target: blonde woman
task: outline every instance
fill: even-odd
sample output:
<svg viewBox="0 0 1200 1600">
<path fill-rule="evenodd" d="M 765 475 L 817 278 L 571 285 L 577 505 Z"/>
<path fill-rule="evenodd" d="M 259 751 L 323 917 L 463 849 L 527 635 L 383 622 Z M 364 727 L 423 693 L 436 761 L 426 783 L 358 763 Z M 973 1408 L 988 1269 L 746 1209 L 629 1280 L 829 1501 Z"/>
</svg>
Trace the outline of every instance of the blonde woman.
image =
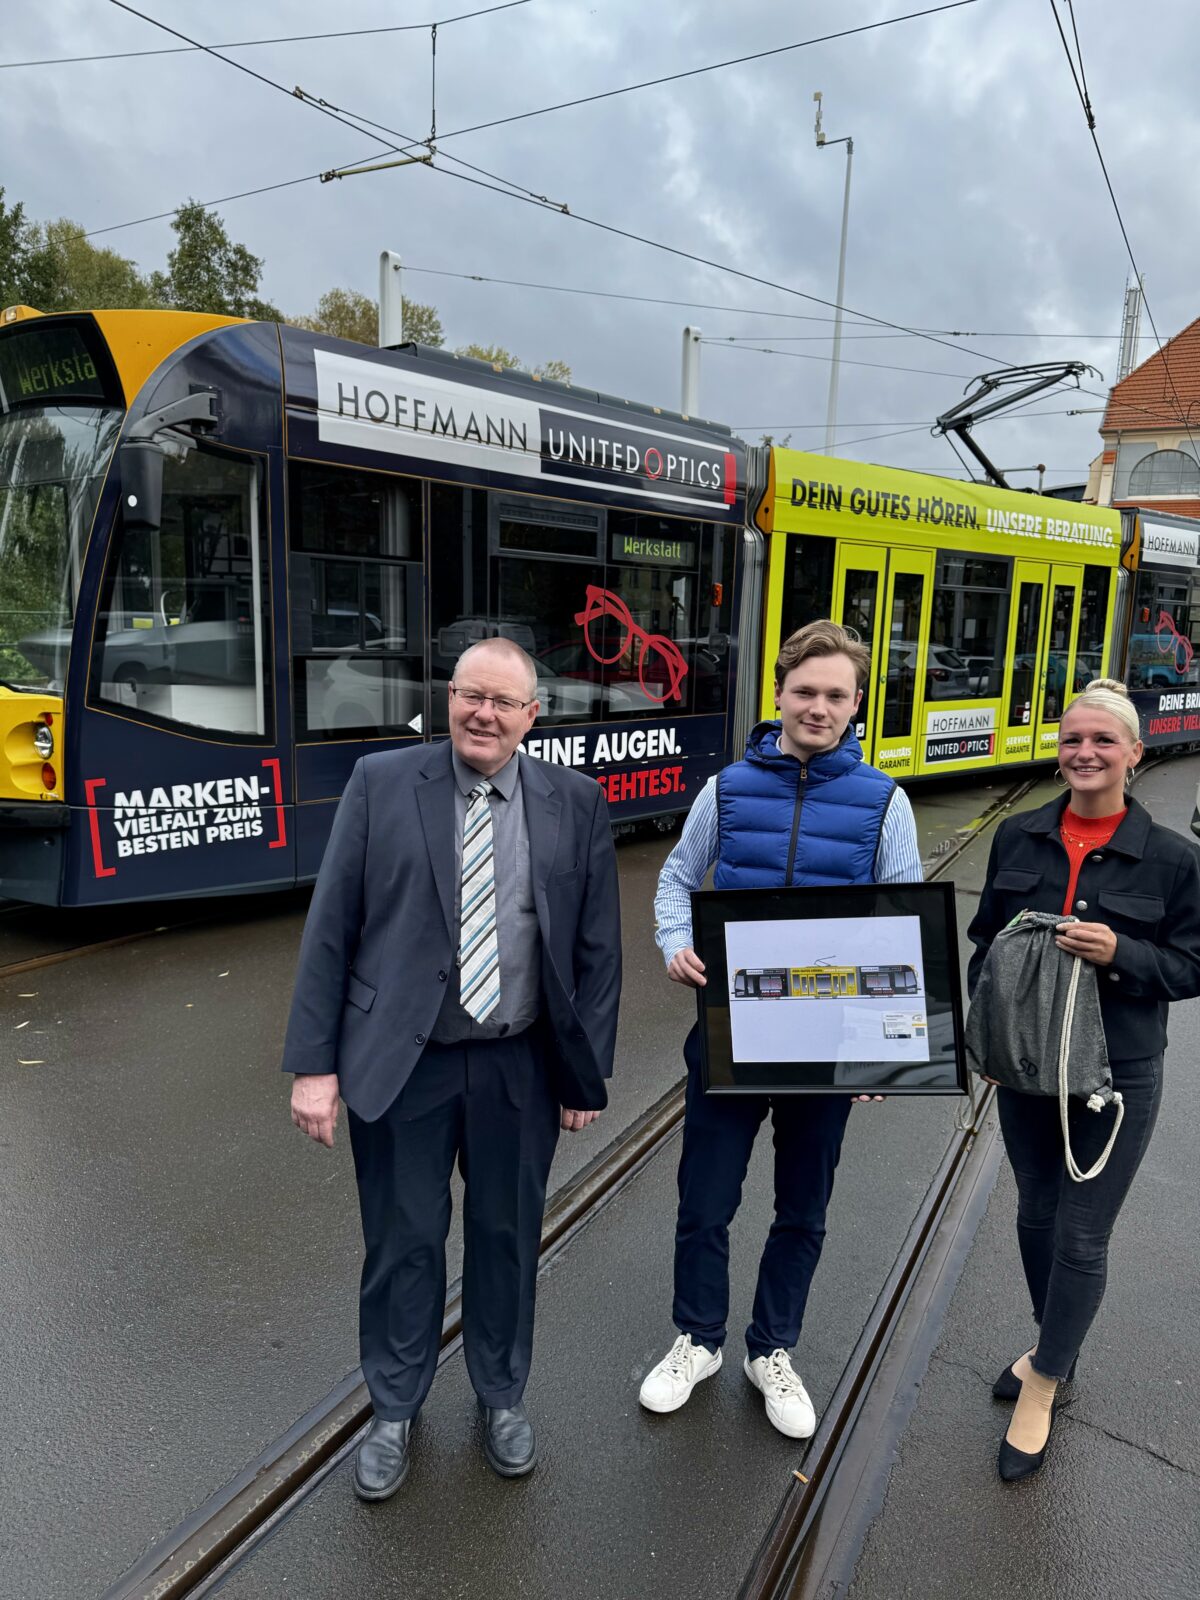
<svg viewBox="0 0 1200 1600">
<path fill-rule="evenodd" d="M 1106 1167 L 1092 1181 L 1077 1183 L 1067 1178 L 1058 1103 L 999 1087 L 997 1093 L 1002 1133 L 1018 1189 L 1018 1241 L 1038 1333 L 1037 1343 L 1002 1373 L 992 1389 L 996 1398 L 1017 1400 L 997 1464 L 1005 1482 L 1026 1478 L 1040 1469 L 1046 1455 L 1059 1384 L 1073 1377 L 1077 1356 L 1104 1297 L 1110 1234 L 1152 1135 L 1161 1098 L 1168 1003 L 1200 994 L 1200 852 L 1192 842 L 1155 822 L 1126 790 L 1143 750 L 1137 714 L 1120 682 L 1098 678 L 1071 703 L 1060 721 L 1057 763 L 1068 793 L 1037 810 L 1005 821 L 996 834 L 978 911 L 968 931 L 975 948 L 967 980 L 972 992 L 993 937 L 1023 909 L 1069 914 L 1078 919 L 1058 929 L 1058 947 L 1095 965 L 1113 1084 L 1124 1097 L 1125 1119 Z M 1085 1168 L 1095 1161 L 1111 1133 L 1111 1118 L 1071 1104 L 1069 1130 L 1075 1158 Z"/>
</svg>

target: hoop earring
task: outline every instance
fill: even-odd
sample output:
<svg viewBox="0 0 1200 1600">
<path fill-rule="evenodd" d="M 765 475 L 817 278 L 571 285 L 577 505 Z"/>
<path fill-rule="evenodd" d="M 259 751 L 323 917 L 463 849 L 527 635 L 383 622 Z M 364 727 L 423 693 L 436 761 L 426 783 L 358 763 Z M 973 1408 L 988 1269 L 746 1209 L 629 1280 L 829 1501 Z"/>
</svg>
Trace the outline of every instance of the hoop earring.
<svg viewBox="0 0 1200 1600">
<path fill-rule="evenodd" d="M 1062 773 L 1061 767 L 1056 767 L 1053 781 L 1064 787 L 1068 787 L 1068 781 Z"/>
</svg>

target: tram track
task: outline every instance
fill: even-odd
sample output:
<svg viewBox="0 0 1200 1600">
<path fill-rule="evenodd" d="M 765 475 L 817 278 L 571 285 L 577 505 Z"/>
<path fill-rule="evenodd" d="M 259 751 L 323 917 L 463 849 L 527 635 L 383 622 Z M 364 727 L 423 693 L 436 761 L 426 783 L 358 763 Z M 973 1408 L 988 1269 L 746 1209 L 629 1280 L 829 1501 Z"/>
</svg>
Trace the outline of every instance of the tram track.
<svg viewBox="0 0 1200 1600">
<path fill-rule="evenodd" d="M 355 1371 L 215 1495 L 156 1544 L 105 1593 L 101 1600 L 182 1600 L 210 1593 L 353 1452 L 371 1417 L 370 1399 L 360 1374 Z M 812 1473 L 799 1500 L 789 1494 L 756 1567 L 766 1579 L 786 1570 L 808 1536 L 868 1392 L 871 1373 L 879 1366 L 923 1266 L 937 1246 L 965 1172 L 975 1166 L 970 1160 L 978 1129 L 974 1128 L 951 1142 L 826 1414 L 812 1450 L 818 1451 L 819 1471 Z M 667 1146 L 683 1124 L 684 1086 L 675 1085 L 552 1197 L 545 1214 L 539 1261 L 540 1274 Z M 940 849 L 926 876 L 938 879 L 1030 790 L 1042 774 L 1035 774 L 1010 786 Z M 456 1283 L 447 1297 L 438 1366 L 453 1358 L 461 1346 L 461 1289 Z M 763 1587 L 746 1589 L 747 1596 L 778 1592 Z"/>
</svg>

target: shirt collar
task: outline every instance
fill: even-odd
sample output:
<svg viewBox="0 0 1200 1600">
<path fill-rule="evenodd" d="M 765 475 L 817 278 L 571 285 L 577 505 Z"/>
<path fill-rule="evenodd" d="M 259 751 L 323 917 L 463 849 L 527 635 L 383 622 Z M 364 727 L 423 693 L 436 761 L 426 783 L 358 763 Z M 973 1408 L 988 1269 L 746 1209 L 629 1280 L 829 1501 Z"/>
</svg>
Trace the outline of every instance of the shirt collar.
<svg viewBox="0 0 1200 1600">
<path fill-rule="evenodd" d="M 493 790 L 506 800 L 512 799 L 519 779 L 519 751 L 514 753 L 507 763 L 487 780 L 492 784 Z M 486 776 L 466 763 L 452 746 L 452 765 L 456 783 L 461 792 L 466 796 Z"/>
<path fill-rule="evenodd" d="M 1135 859 L 1143 858 L 1152 823 L 1150 815 L 1136 799 L 1130 795 L 1126 814 L 1105 848 Z M 1024 816 L 1020 824 L 1025 831 L 1049 835 L 1057 831 L 1070 796 L 1062 796 Z"/>
</svg>

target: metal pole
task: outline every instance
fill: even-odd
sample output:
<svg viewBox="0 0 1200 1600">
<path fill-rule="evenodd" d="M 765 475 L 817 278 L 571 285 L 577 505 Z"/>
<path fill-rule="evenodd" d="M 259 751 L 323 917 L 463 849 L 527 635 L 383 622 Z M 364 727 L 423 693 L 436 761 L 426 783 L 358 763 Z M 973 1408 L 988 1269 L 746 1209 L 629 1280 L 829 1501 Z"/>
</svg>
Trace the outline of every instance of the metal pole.
<svg viewBox="0 0 1200 1600">
<path fill-rule="evenodd" d="M 844 288 L 853 147 L 853 138 L 846 138 L 846 169 L 836 297 L 836 305 L 825 442 L 825 453 L 832 453 L 835 435 L 843 312 L 842 307 Z"/>
<path fill-rule="evenodd" d="M 701 328 L 690 325 L 683 329 L 681 377 L 681 412 L 686 416 L 694 416 L 698 414 L 699 400 L 700 354 Z"/>
<path fill-rule="evenodd" d="M 399 345 L 404 342 L 402 286 L 401 281 L 402 264 L 400 256 L 394 252 L 385 249 L 380 255 L 380 263 L 378 323 L 378 341 L 381 348 Z"/>
</svg>

